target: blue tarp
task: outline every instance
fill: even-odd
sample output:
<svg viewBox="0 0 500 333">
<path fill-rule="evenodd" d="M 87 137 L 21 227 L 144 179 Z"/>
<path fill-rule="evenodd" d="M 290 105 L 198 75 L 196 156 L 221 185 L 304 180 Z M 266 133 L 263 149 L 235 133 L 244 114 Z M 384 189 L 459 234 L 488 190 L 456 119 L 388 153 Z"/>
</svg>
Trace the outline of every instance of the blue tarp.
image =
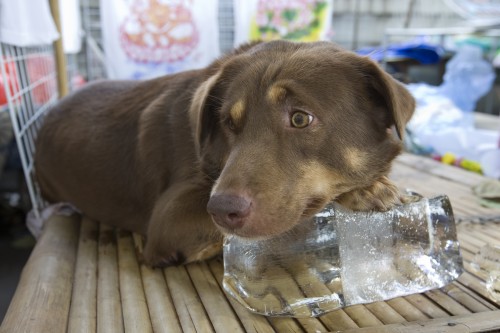
<svg viewBox="0 0 500 333">
<path fill-rule="evenodd" d="M 434 64 L 439 62 L 445 50 L 439 46 L 423 43 L 412 43 L 396 44 L 388 46 L 384 53 L 384 47 L 368 47 L 357 50 L 356 52 L 361 55 L 365 55 L 377 61 L 382 61 L 385 55 L 385 59 L 402 58 L 408 58 L 413 59 L 422 64 Z"/>
</svg>

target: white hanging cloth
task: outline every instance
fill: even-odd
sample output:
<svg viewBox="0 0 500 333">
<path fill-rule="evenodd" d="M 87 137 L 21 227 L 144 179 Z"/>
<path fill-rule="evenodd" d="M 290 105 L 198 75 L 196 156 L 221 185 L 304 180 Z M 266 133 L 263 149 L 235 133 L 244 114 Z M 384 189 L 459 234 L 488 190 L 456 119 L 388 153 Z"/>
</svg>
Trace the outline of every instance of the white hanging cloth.
<svg viewBox="0 0 500 333">
<path fill-rule="evenodd" d="M 59 0 L 59 9 L 60 15 L 63 46 L 64 52 L 67 54 L 75 54 L 81 51 L 81 43 L 83 35 L 83 31 L 81 23 L 80 4 L 80 0 Z"/>
<path fill-rule="evenodd" d="M 119 79 L 144 79 L 191 69 L 204 67 L 220 54 L 218 28 L 218 0 L 101 0 L 101 18 L 103 37 L 103 43 L 107 69 L 111 78 Z"/>
<path fill-rule="evenodd" d="M 0 41 L 9 44 L 21 47 L 44 45 L 50 44 L 59 38 L 59 34 L 52 18 L 49 5 L 48 0 L 0 0 Z"/>
</svg>

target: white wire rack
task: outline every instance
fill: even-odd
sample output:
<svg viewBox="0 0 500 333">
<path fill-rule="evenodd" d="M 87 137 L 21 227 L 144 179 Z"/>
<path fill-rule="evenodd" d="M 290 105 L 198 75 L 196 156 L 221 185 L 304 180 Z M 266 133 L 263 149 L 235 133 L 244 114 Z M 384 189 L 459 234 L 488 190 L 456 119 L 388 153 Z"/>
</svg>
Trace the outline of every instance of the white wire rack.
<svg viewBox="0 0 500 333">
<path fill-rule="evenodd" d="M 100 14 L 99 1 L 93 0 L 82 0 L 81 7 L 82 20 L 85 36 L 84 50 L 81 54 L 84 63 L 83 67 L 86 75 L 87 81 L 92 81 L 106 78 L 108 77 L 105 65 L 105 58 L 102 46 L 102 34 Z"/>
<path fill-rule="evenodd" d="M 219 0 L 218 16 L 219 26 L 219 43 L 221 52 L 226 52 L 234 48 L 234 23 L 234 0 Z"/>
<path fill-rule="evenodd" d="M 18 47 L 7 44 L 0 43 L 0 72 L 4 82 L 11 82 L 0 89 L 5 89 L 7 104 L 14 133 L 32 206 L 35 216 L 39 218 L 41 209 L 46 205 L 40 195 L 34 176 L 34 145 L 45 111 L 53 105 L 58 99 L 56 69 L 52 45 L 32 47 Z"/>
<path fill-rule="evenodd" d="M 58 100 L 57 77 L 53 45 L 47 45 L 32 47 L 18 47 L 0 42 L 0 76 L 5 84 L 0 88 L 5 90 L 7 104 L 0 108 L 0 112 L 8 111 L 12 125 L 9 129 L 13 131 L 19 153 L 27 188 L 33 211 L 36 218 L 40 218 L 41 211 L 47 204 L 42 198 L 34 176 L 34 159 L 35 141 L 45 113 Z M 82 13 L 85 36 L 84 51 L 77 55 L 67 55 L 67 72 L 70 92 L 82 84 L 78 80 L 80 72 L 83 68 L 87 82 L 107 77 L 104 65 L 102 50 L 99 44 L 100 32 L 98 1 L 92 0 L 82 0 Z"/>
</svg>

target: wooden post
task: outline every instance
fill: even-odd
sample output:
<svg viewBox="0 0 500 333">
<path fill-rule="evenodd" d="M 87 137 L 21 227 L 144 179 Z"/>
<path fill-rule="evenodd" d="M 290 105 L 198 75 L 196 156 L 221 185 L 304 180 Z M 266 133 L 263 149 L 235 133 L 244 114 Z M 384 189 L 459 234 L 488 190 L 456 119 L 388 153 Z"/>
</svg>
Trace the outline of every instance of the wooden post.
<svg viewBox="0 0 500 333">
<path fill-rule="evenodd" d="M 60 35 L 59 39 L 55 41 L 53 45 L 54 49 L 57 73 L 58 85 L 59 98 L 61 98 L 68 94 L 69 92 L 67 73 L 66 59 L 63 48 L 62 39 L 62 33 L 60 15 L 58 0 L 50 0 L 50 5 L 51 11 L 55 24 Z"/>
</svg>

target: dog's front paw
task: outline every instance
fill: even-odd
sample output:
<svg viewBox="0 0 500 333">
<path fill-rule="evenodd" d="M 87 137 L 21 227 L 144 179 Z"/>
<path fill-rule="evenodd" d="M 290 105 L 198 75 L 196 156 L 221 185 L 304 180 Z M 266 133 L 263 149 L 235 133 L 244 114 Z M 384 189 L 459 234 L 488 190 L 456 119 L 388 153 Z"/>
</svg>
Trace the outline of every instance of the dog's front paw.
<svg viewBox="0 0 500 333">
<path fill-rule="evenodd" d="M 386 211 L 391 209 L 394 205 L 404 203 L 404 199 L 398 188 L 385 176 L 380 178 L 370 186 L 344 193 L 337 198 L 336 201 L 345 207 L 355 211 Z"/>
<path fill-rule="evenodd" d="M 161 252 L 156 249 L 152 249 L 151 247 L 147 247 L 147 242 L 144 250 L 138 254 L 139 262 L 150 266 L 154 268 L 163 268 L 171 266 L 177 266 L 186 263 L 186 258 L 185 254 L 181 251 L 176 250 Z"/>
<path fill-rule="evenodd" d="M 207 244 L 190 248 L 186 248 L 182 250 L 167 250 L 163 248 L 158 248 L 150 246 L 146 242 L 146 246 L 142 255 L 145 263 L 156 268 L 163 268 L 171 266 L 176 266 L 194 262 L 202 261 L 213 257 L 221 252 L 222 248 L 222 242 L 214 242 L 216 243 Z"/>
</svg>

